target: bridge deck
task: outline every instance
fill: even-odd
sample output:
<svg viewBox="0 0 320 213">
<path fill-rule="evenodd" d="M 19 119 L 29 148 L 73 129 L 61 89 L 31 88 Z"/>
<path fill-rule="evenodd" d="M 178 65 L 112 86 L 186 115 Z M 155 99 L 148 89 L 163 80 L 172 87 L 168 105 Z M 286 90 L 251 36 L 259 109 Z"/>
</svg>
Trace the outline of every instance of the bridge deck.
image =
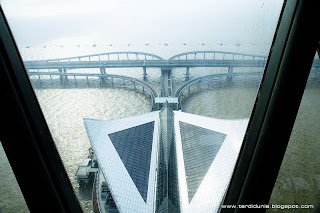
<svg viewBox="0 0 320 213">
<path fill-rule="evenodd" d="M 134 82 L 147 89 L 150 93 L 152 104 L 152 106 L 155 106 L 155 98 L 159 96 L 157 92 L 153 87 L 153 86 L 144 81 L 125 76 L 117 75 L 112 75 L 106 74 L 105 68 L 134 68 L 138 67 L 143 68 L 143 79 L 147 77 L 146 67 L 161 68 L 162 72 L 162 80 L 161 97 L 172 97 L 172 84 L 170 76 L 172 68 L 184 67 L 187 68 L 187 80 L 189 77 L 189 67 L 229 67 L 229 73 L 210 75 L 191 80 L 186 82 L 178 88 L 174 96 L 180 102 L 184 90 L 193 84 L 203 79 L 208 78 L 223 76 L 250 75 L 250 73 L 233 73 L 233 67 L 265 67 L 267 56 L 245 54 L 219 51 L 196 51 L 178 54 L 166 60 L 157 55 L 140 52 L 114 52 L 75 57 L 48 60 L 28 61 L 24 62 L 26 69 L 29 70 L 28 74 L 29 76 L 36 75 L 40 76 L 44 75 L 51 76 L 60 76 L 61 78 L 71 76 L 97 77 L 101 79 L 112 78 L 118 78 Z M 96 68 L 100 69 L 100 74 L 88 73 L 67 73 L 67 69 L 85 69 L 87 68 Z M 313 64 L 313 69 L 320 69 L 320 62 L 318 58 Z M 59 70 L 55 72 L 50 71 L 42 72 L 38 70 Z M 39 72 L 30 72 L 36 69 Z"/>
<path fill-rule="evenodd" d="M 28 72 L 28 75 L 31 76 L 35 75 L 40 76 L 64 76 L 69 77 L 67 76 L 80 77 L 97 77 L 102 79 L 105 78 L 117 78 L 126 80 L 137 83 L 147 89 L 150 92 L 152 104 L 153 106 L 155 102 L 155 98 L 158 97 L 158 94 L 154 87 L 150 84 L 144 81 L 134 78 L 126 76 L 116 75 L 104 74 L 84 73 L 68 73 L 48 72 Z"/>
<path fill-rule="evenodd" d="M 28 61 L 25 62 L 25 67 L 28 69 L 52 69 L 67 68 L 71 69 L 88 68 L 99 68 L 103 67 L 108 68 L 118 68 L 151 67 L 164 68 L 187 67 L 265 67 L 265 60 L 147 60 L 149 61 L 141 60 L 132 61 L 122 60 L 118 61 L 89 61 L 67 62 L 50 62 Z"/>
</svg>

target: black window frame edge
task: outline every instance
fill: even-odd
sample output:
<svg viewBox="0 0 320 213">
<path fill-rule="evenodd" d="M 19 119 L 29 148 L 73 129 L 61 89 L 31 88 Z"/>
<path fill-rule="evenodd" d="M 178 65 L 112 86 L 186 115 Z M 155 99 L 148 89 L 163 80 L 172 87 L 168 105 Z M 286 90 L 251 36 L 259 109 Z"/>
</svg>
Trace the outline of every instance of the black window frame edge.
<svg viewBox="0 0 320 213">
<path fill-rule="evenodd" d="M 28 207 L 31 212 L 82 212 L 79 202 L 76 197 L 67 174 L 54 143 L 34 92 L 20 56 L 17 47 L 1 6 L 0 7 L 0 98 L 1 102 L 0 107 L 1 118 L 0 139 L 8 159 Z"/>
<path fill-rule="evenodd" d="M 311 30 L 307 27 L 312 23 L 316 26 L 316 15 L 319 8 L 319 1 L 292 1 L 285 2 L 285 7 L 282 13 L 264 75 L 237 164 L 225 199 L 224 204 L 247 204 L 251 203 L 264 204 L 269 200 L 284 154 L 305 86 L 310 69 L 316 47 L 314 40 L 319 38 L 319 32 L 308 34 L 317 37 L 306 39 L 301 33 L 301 28 L 308 28 L 307 33 Z M 3 14 L 2 7 L 0 21 L 0 63 L 1 69 L 0 76 L 1 93 L 0 100 L 6 104 L 1 104 L 1 119 L 6 125 L 2 125 L 0 138 L 8 158 L 29 208 L 31 212 L 42 212 L 45 208 L 46 212 L 81 212 L 81 208 L 75 196 L 68 178 L 52 139 L 39 105 L 33 91 L 8 25 Z M 288 127 L 280 134 L 282 141 L 276 140 L 269 142 L 275 137 L 276 127 L 284 127 Z M 290 75 L 290 69 L 299 70 L 303 75 L 298 77 Z M 293 106 L 285 115 L 281 115 L 288 105 Z M 286 97 L 290 87 L 295 96 Z M 283 84 L 287 78 L 299 84 L 287 83 Z M 303 54 L 293 49 L 306 50 Z M 275 103 L 281 103 L 281 107 L 275 107 Z M 298 54 L 300 60 L 295 60 Z M 299 47 L 291 46 L 298 44 Z M 273 152 L 276 147 L 277 153 Z M 295 35 L 300 33 L 300 37 Z M 271 127 L 276 122 L 275 127 Z"/>
<path fill-rule="evenodd" d="M 235 169 L 224 200 L 222 205 L 233 205 L 268 204 L 286 149 L 300 104 L 310 71 L 319 41 L 320 34 L 317 25 L 319 6 L 320 1 L 300 0 L 285 1 L 278 24 L 263 77 L 252 114 Z M 220 212 L 245 212 L 249 209 L 229 209 L 223 208 Z M 253 209 L 257 211 L 263 212 L 267 209 Z"/>
</svg>

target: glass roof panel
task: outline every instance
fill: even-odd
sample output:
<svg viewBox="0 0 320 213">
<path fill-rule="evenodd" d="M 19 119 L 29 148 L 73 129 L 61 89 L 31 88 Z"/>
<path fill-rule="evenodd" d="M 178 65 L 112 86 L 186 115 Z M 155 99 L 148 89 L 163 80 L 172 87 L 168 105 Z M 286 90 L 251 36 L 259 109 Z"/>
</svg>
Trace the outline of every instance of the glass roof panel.
<svg viewBox="0 0 320 213">
<path fill-rule="evenodd" d="M 144 200 L 146 202 L 147 197 L 149 174 L 150 164 L 152 145 L 153 138 L 154 122 L 150 122 L 145 124 L 144 124 L 127 129 L 109 134 L 109 136 L 121 159 L 136 186 Z"/>
</svg>

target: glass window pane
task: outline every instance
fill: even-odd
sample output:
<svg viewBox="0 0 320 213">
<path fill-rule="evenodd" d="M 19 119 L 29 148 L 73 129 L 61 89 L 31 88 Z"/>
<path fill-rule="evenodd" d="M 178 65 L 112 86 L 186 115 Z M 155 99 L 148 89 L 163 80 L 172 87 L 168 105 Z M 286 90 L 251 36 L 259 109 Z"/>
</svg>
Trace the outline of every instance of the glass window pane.
<svg viewBox="0 0 320 213">
<path fill-rule="evenodd" d="M 99 208 L 124 209 L 128 211 L 150 209 L 156 211 L 169 208 L 173 211 L 196 212 L 216 211 L 227 188 L 241 145 L 263 72 L 283 2 L 276 0 L 235 0 L 213 1 L 209 0 L 191 1 L 149 1 L 145 0 L 127 1 L 102 0 L 88 1 L 40 1 L 2 0 L 1 4 L 8 20 L 32 84 L 54 140 L 75 191 L 85 212 L 92 211 L 92 197 L 105 201 Z M 95 180 L 98 187 L 94 187 L 92 196 L 92 185 L 82 186 L 87 180 L 87 168 L 95 163 L 97 157 L 101 171 Z M 137 127 L 153 122 L 152 139 Z M 90 146 L 94 152 L 93 160 L 87 159 Z M 203 154 L 205 161 L 200 161 Z M 93 207 L 99 207 L 96 202 Z"/>
<path fill-rule="evenodd" d="M 6 155 L 2 146 L 2 144 L 0 141 L 0 197 L 0 212 L 3 213 L 17 212 L 18 213 L 25 213 L 29 212 L 28 206 L 27 206 L 16 179 L 13 172 Z"/>
<path fill-rule="evenodd" d="M 317 206 L 319 209 L 320 185 L 320 175 L 319 171 L 320 167 L 320 145 L 319 141 L 320 135 L 319 127 L 320 119 L 320 93 L 319 68 L 312 67 L 299 109 L 284 158 L 269 202 L 271 206 L 276 204 L 281 205 L 296 205 L 300 208 L 304 207 L 303 212 L 314 212 Z M 280 205 L 277 209 L 269 209 L 269 212 L 279 211 Z M 284 212 L 291 212 L 293 211 L 288 209 Z M 315 60 L 319 60 L 319 56 L 316 56 Z M 294 211 L 301 212 L 302 210 L 297 209 Z M 302 205 L 311 205 L 309 206 L 300 206 Z"/>
</svg>

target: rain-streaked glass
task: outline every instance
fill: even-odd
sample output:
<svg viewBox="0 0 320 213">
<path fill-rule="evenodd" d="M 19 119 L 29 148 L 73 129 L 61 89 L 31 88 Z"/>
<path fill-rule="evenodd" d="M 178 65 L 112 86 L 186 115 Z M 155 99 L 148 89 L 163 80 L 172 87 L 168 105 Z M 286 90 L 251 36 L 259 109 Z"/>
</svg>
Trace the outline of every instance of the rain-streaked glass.
<svg viewBox="0 0 320 213">
<path fill-rule="evenodd" d="M 270 206 L 275 205 L 279 205 L 277 210 L 272 208 L 267 212 L 274 212 L 279 211 L 279 208 L 283 208 L 282 212 L 292 212 L 294 210 L 298 212 L 318 212 L 320 207 L 320 164 L 320 133 L 319 129 L 320 117 L 320 89 L 319 68 L 311 68 L 309 76 L 299 109 L 290 138 L 284 157 L 272 194 L 269 203 Z M 293 209 L 283 206 L 289 204 L 293 205 Z M 318 54 L 314 59 L 319 59 Z"/>
<path fill-rule="evenodd" d="M 84 118 L 110 120 L 144 114 L 162 107 L 166 100 L 174 110 L 180 109 L 184 112 L 217 119 L 216 122 L 247 120 L 250 116 L 283 2 L 274 0 L 246 0 L 242 1 L 232 0 L 168 1 L 151 1 L 143 0 L 129 1 L 103 0 L 85 1 L 71 0 L 43 1 L 1 0 L 1 4 L 9 23 L 35 92 L 58 150 L 68 174 L 75 192 L 85 212 L 92 212 L 92 200 L 91 187 L 83 188 L 78 185 L 75 174 L 79 165 L 87 157 L 90 144 L 83 120 Z M 177 167 L 178 174 L 165 178 L 175 180 L 180 171 L 186 171 L 182 167 L 184 155 L 193 151 L 186 148 L 188 144 L 184 144 L 184 151 L 180 152 L 186 136 L 185 130 L 179 139 L 174 140 L 179 148 L 179 153 L 163 153 L 179 159 L 169 163 L 173 169 Z M 210 152 L 210 159 L 217 159 L 213 155 L 225 150 L 223 147 L 222 136 L 218 133 L 206 136 L 222 146 Z M 171 192 L 179 204 L 189 201 L 178 200 L 179 192 L 188 189 L 178 187 Z M 247 122 L 243 121 L 237 131 L 233 135 L 243 135 Z M 145 193 L 143 182 L 139 182 L 139 188 Z M 211 195 L 200 202 L 208 203 Z M 222 199 L 220 195 L 215 198 L 217 204 Z M 174 124 L 175 130 L 180 131 L 178 124 Z M 209 205 L 207 211 L 217 208 Z M 201 132 L 198 128 L 193 128 L 193 132 Z M 115 65 L 106 67 L 106 62 Z M 93 69 L 90 64 L 99 64 Z M 231 157 L 235 163 L 236 154 Z M 175 137 L 181 133 L 174 131 Z M 130 191 L 122 196 L 130 196 Z M 58 67 L 53 64 L 65 64 Z M 182 129 L 188 129 L 183 123 Z M 233 164 L 228 164 L 228 168 L 232 168 Z M 242 144 L 237 144 L 237 150 Z"/>
</svg>

